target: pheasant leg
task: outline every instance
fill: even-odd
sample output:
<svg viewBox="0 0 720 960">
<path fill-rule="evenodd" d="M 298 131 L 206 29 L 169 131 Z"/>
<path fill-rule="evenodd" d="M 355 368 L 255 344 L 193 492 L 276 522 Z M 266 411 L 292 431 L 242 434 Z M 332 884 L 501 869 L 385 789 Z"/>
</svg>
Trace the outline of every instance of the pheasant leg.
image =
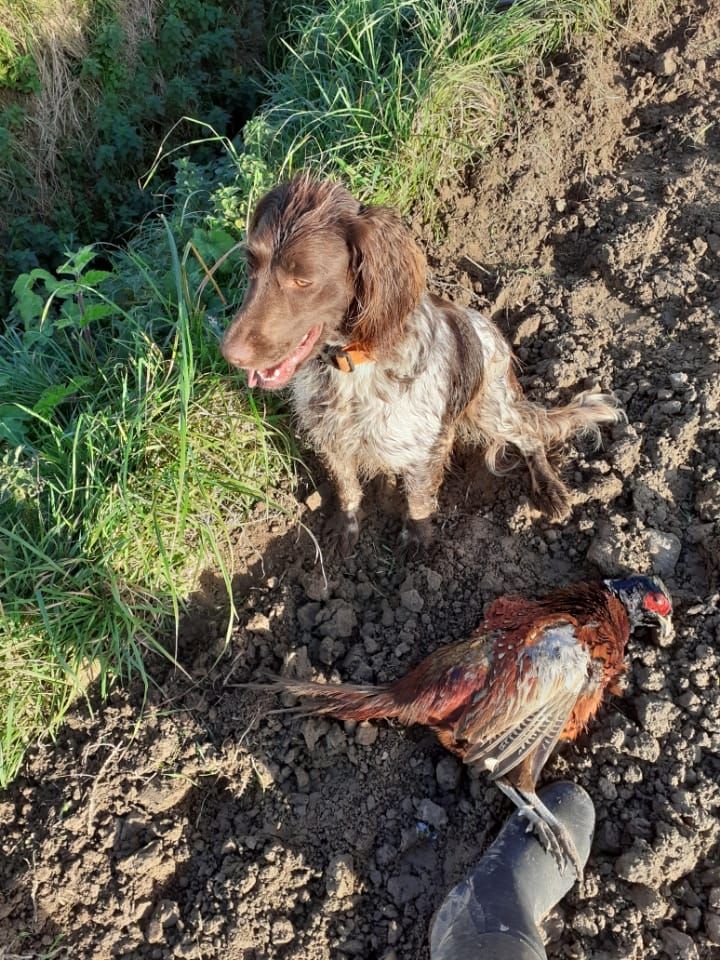
<svg viewBox="0 0 720 960">
<path fill-rule="evenodd" d="M 581 879 L 583 872 L 582 864 L 575 844 L 566 828 L 543 803 L 534 791 L 518 791 L 506 779 L 499 779 L 495 783 L 509 799 L 518 807 L 520 814 L 528 820 L 528 830 L 534 830 L 541 844 L 555 860 L 561 871 L 569 861 L 577 877 Z"/>
<path fill-rule="evenodd" d="M 508 820 L 498 837 L 475 867 L 448 895 L 439 908 L 431 924 L 430 939 L 430 960 L 456 960 L 483 957 L 510 960 L 546 960 L 541 921 L 575 884 L 575 877 L 565 861 L 560 871 L 552 858 L 539 852 L 536 840 L 525 831 L 526 824 L 517 811 Z M 567 828 L 583 860 L 587 859 L 591 844 L 595 819 L 592 801 L 582 788 L 568 782 L 559 782 L 543 788 L 540 795 L 548 807 Z"/>
</svg>

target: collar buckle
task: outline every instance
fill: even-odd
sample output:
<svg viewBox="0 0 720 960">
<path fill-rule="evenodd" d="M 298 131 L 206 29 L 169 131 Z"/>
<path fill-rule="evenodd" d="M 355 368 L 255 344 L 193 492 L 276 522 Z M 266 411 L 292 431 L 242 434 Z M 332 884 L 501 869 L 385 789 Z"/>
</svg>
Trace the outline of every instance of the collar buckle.
<svg viewBox="0 0 720 960">
<path fill-rule="evenodd" d="M 370 362 L 375 358 L 358 344 L 349 344 L 343 347 L 326 345 L 318 356 L 321 361 L 344 373 L 353 373 L 359 364 Z"/>
</svg>

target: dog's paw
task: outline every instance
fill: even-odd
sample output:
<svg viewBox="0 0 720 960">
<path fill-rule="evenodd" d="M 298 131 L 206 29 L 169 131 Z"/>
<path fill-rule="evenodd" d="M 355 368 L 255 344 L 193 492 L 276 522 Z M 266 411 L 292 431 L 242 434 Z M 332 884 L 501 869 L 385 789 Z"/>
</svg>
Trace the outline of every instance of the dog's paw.
<svg viewBox="0 0 720 960">
<path fill-rule="evenodd" d="M 399 559 L 405 561 L 417 559 L 428 549 L 433 539 L 433 524 L 430 518 L 415 520 L 407 517 L 400 534 L 396 552 Z"/>
<path fill-rule="evenodd" d="M 359 535 L 359 517 L 357 511 L 345 511 L 338 509 L 328 518 L 324 526 L 323 537 L 325 545 L 329 551 L 342 560 L 349 558 L 352 554 L 357 543 Z"/>
<path fill-rule="evenodd" d="M 538 508 L 552 521 L 565 521 L 569 516 L 572 509 L 572 500 L 568 489 L 561 480 L 554 478 L 546 478 L 536 491 L 535 498 Z"/>
</svg>

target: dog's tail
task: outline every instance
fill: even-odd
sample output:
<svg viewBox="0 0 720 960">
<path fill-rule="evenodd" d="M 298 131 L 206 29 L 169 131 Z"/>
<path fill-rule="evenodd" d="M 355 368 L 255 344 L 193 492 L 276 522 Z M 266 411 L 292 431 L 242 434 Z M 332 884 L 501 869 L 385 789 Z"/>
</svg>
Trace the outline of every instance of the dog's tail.
<svg viewBox="0 0 720 960">
<path fill-rule="evenodd" d="M 557 446 L 572 436 L 583 435 L 592 437 L 599 445 L 600 439 L 600 424 L 617 423 L 626 418 L 615 397 L 611 394 L 590 390 L 578 394 L 567 405 L 548 409 L 542 409 L 542 415 L 538 416 L 538 425 L 547 447 Z"/>
<path fill-rule="evenodd" d="M 525 398 L 520 385 L 516 383 L 514 390 L 510 392 L 502 410 L 503 417 L 497 417 L 489 430 L 486 424 L 481 424 L 480 430 L 474 432 L 474 437 L 481 436 L 485 446 L 485 460 L 490 471 L 497 474 L 507 473 L 518 462 L 508 456 L 509 447 L 514 447 L 526 458 L 536 456 L 560 445 L 572 436 L 582 434 L 592 437 L 599 445 L 601 424 L 619 422 L 627 418 L 613 395 L 592 390 L 579 393 L 566 405 L 549 409 Z"/>
</svg>

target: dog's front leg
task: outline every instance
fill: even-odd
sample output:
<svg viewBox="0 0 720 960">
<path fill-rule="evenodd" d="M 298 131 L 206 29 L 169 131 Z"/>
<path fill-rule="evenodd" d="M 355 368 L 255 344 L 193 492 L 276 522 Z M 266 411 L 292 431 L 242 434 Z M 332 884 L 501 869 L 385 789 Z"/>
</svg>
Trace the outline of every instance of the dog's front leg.
<svg viewBox="0 0 720 960">
<path fill-rule="evenodd" d="M 351 555 L 357 542 L 359 534 L 359 509 L 362 496 L 362 490 L 358 477 L 357 465 L 351 456 L 344 459 L 325 456 L 325 463 L 335 483 L 337 505 L 326 521 L 324 528 L 324 536 L 328 547 L 344 559 Z"/>
<path fill-rule="evenodd" d="M 431 543 L 433 534 L 432 517 L 437 508 L 437 493 L 442 477 L 436 482 L 435 476 L 430 476 L 423 467 L 404 472 L 403 479 L 407 497 L 407 512 L 399 539 L 398 552 L 403 557 L 413 557 L 417 555 Z"/>
<path fill-rule="evenodd" d="M 450 428 L 436 443 L 425 459 L 404 470 L 402 475 L 407 498 L 407 514 L 400 537 L 399 550 L 402 556 L 415 556 L 429 545 L 433 536 L 432 518 L 437 509 L 438 492 L 441 485 L 454 440 L 454 429 Z"/>
</svg>

